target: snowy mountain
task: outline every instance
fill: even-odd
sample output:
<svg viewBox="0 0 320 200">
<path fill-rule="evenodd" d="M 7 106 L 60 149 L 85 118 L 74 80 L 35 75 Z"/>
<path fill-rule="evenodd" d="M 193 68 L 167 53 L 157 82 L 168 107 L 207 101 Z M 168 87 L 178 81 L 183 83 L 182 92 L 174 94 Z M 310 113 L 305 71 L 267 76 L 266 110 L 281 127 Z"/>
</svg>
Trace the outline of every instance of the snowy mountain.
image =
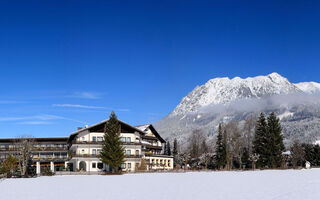
<svg viewBox="0 0 320 200">
<path fill-rule="evenodd" d="M 166 117 L 155 123 L 157 130 L 167 139 L 177 138 L 183 143 L 187 141 L 189 134 L 196 129 L 203 131 L 213 140 L 215 139 L 216 131 L 219 123 L 224 122 L 237 121 L 242 122 L 249 116 L 257 116 L 260 111 L 266 113 L 275 112 L 281 120 L 285 142 L 289 145 L 293 140 L 298 139 L 304 142 L 313 142 L 320 138 L 320 107 L 320 83 L 309 82 L 293 84 L 287 78 L 283 77 L 277 73 L 272 73 L 266 76 L 249 77 L 244 79 L 237 77 L 232 79 L 226 78 L 213 78 L 203 85 L 197 87 L 181 100 L 180 104 Z"/>
<path fill-rule="evenodd" d="M 257 98 L 261 98 L 274 95 L 287 94 L 301 92 L 301 90 L 295 85 L 289 82 L 288 80 L 277 73 L 273 73 L 266 76 L 261 76 L 250 78 L 243 79 L 238 77 L 232 79 L 226 78 L 217 78 L 209 80 L 208 82 L 201 86 L 197 86 L 193 91 L 183 98 L 181 102 L 176 108 L 171 115 L 178 115 L 185 114 L 191 112 L 195 112 L 199 111 L 199 108 L 213 104 L 227 104 L 235 100 L 244 99 Z"/>
<path fill-rule="evenodd" d="M 315 94 L 320 93 L 320 83 L 312 82 L 303 82 L 301 83 L 295 84 L 295 86 L 304 92 L 310 94 Z"/>
</svg>

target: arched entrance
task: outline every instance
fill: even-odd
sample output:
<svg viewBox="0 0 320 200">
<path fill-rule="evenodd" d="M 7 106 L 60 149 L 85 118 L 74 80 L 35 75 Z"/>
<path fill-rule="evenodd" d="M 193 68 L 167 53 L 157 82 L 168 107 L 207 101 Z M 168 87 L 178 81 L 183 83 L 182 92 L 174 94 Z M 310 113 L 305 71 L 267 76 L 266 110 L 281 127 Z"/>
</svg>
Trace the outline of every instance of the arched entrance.
<svg viewBox="0 0 320 200">
<path fill-rule="evenodd" d="M 79 164 L 79 170 L 82 171 L 86 171 L 86 162 L 85 161 L 81 161 Z"/>
</svg>

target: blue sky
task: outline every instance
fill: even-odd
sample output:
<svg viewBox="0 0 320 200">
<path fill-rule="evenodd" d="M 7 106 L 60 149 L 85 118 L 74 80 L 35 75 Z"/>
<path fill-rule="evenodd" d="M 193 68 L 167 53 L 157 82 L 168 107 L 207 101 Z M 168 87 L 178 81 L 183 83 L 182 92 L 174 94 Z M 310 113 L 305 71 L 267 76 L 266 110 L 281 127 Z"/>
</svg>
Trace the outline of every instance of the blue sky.
<svg viewBox="0 0 320 200">
<path fill-rule="evenodd" d="M 0 1 L 0 82 L 1 86 L 0 99 L 0 137 L 13 137 L 21 135 L 46 136 L 67 136 L 78 127 L 87 124 L 93 124 L 107 118 L 111 110 L 115 110 L 120 119 L 135 125 L 157 121 L 172 111 L 182 98 L 196 86 L 205 83 L 208 79 L 225 76 L 231 77 L 238 76 L 243 77 L 261 75 L 277 72 L 286 77 L 292 82 L 313 81 L 320 82 L 320 1 L 231 1 L 227 0 L 215 1 L 176 1 L 172 0 L 146 1 L 13 1 Z"/>
</svg>

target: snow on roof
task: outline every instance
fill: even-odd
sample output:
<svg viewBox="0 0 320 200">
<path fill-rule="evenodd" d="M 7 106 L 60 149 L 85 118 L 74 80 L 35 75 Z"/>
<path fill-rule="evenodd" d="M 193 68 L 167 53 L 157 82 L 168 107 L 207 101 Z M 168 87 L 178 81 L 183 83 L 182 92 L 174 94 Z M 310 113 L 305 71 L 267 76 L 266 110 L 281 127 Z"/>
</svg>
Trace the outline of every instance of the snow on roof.
<svg viewBox="0 0 320 200">
<path fill-rule="evenodd" d="M 284 155 L 291 155 L 291 151 L 288 150 L 288 151 L 281 153 Z"/>
<path fill-rule="evenodd" d="M 141 142 L 142 144 L 146 144 L 149 145 L 151 143 L 143 140 Z"/>
<path fill-rule="evenodd" d="M 147 124 L 143 125 L 135 126 L 137 128 L 142 131 L 145 131 L 150 125 L 151 124 Z"/>
</svg>

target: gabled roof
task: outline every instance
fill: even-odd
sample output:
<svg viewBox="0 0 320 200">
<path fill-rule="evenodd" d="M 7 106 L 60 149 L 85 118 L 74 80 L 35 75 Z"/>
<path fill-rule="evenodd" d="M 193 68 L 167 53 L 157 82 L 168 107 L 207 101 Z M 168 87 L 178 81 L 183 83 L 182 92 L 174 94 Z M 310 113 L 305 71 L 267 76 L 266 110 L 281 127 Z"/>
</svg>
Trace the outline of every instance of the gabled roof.
<svg viewBox="0 0 320 200">
<path fill-rule="evenodd" d="M 163 143 L 167 142 L 160 136 L 160 135 L 153 126 L 152 124 L 146 124 L 144 125 L 140 125 L 135 127 L 139 129 L 142 131 L 147 131 L 145 130 L 149 128 L 154 135 Z"/>
<path fill-rule="evenodd" d="M 90 129 L 103 124 L 107 122 L 109 120 L 106 120 L 102 121 L 93 125 L 87 127 L 79 130 L 75 132 L 71 133 L 70 138 L 69 136 L 69 141 L 72 141 L 79 133 Z M 143 131 L 126 123 L 120 120 L 118 120 L 120 124 L 122 124 L 131 128 L 144 135 L 147 133 Z"/>
<path fill-rule="evenodd" d="M 143 125 L 135 126 L 137 128 L 141 130 L 142 131 L 146 131 L 146 129 L 152 124 L 147 124 Z"/>
<path fill-rule="evenodd" d="M 36 142 L 61 142 L 66 143 L 68 141 L 68 137 L 32 137 L 28 138 L 2 138 L 0 139 L 0 143 L 7 143 L 18 142 L 20 140 L 25 139 L 32 140 Z"/>
</svg>

